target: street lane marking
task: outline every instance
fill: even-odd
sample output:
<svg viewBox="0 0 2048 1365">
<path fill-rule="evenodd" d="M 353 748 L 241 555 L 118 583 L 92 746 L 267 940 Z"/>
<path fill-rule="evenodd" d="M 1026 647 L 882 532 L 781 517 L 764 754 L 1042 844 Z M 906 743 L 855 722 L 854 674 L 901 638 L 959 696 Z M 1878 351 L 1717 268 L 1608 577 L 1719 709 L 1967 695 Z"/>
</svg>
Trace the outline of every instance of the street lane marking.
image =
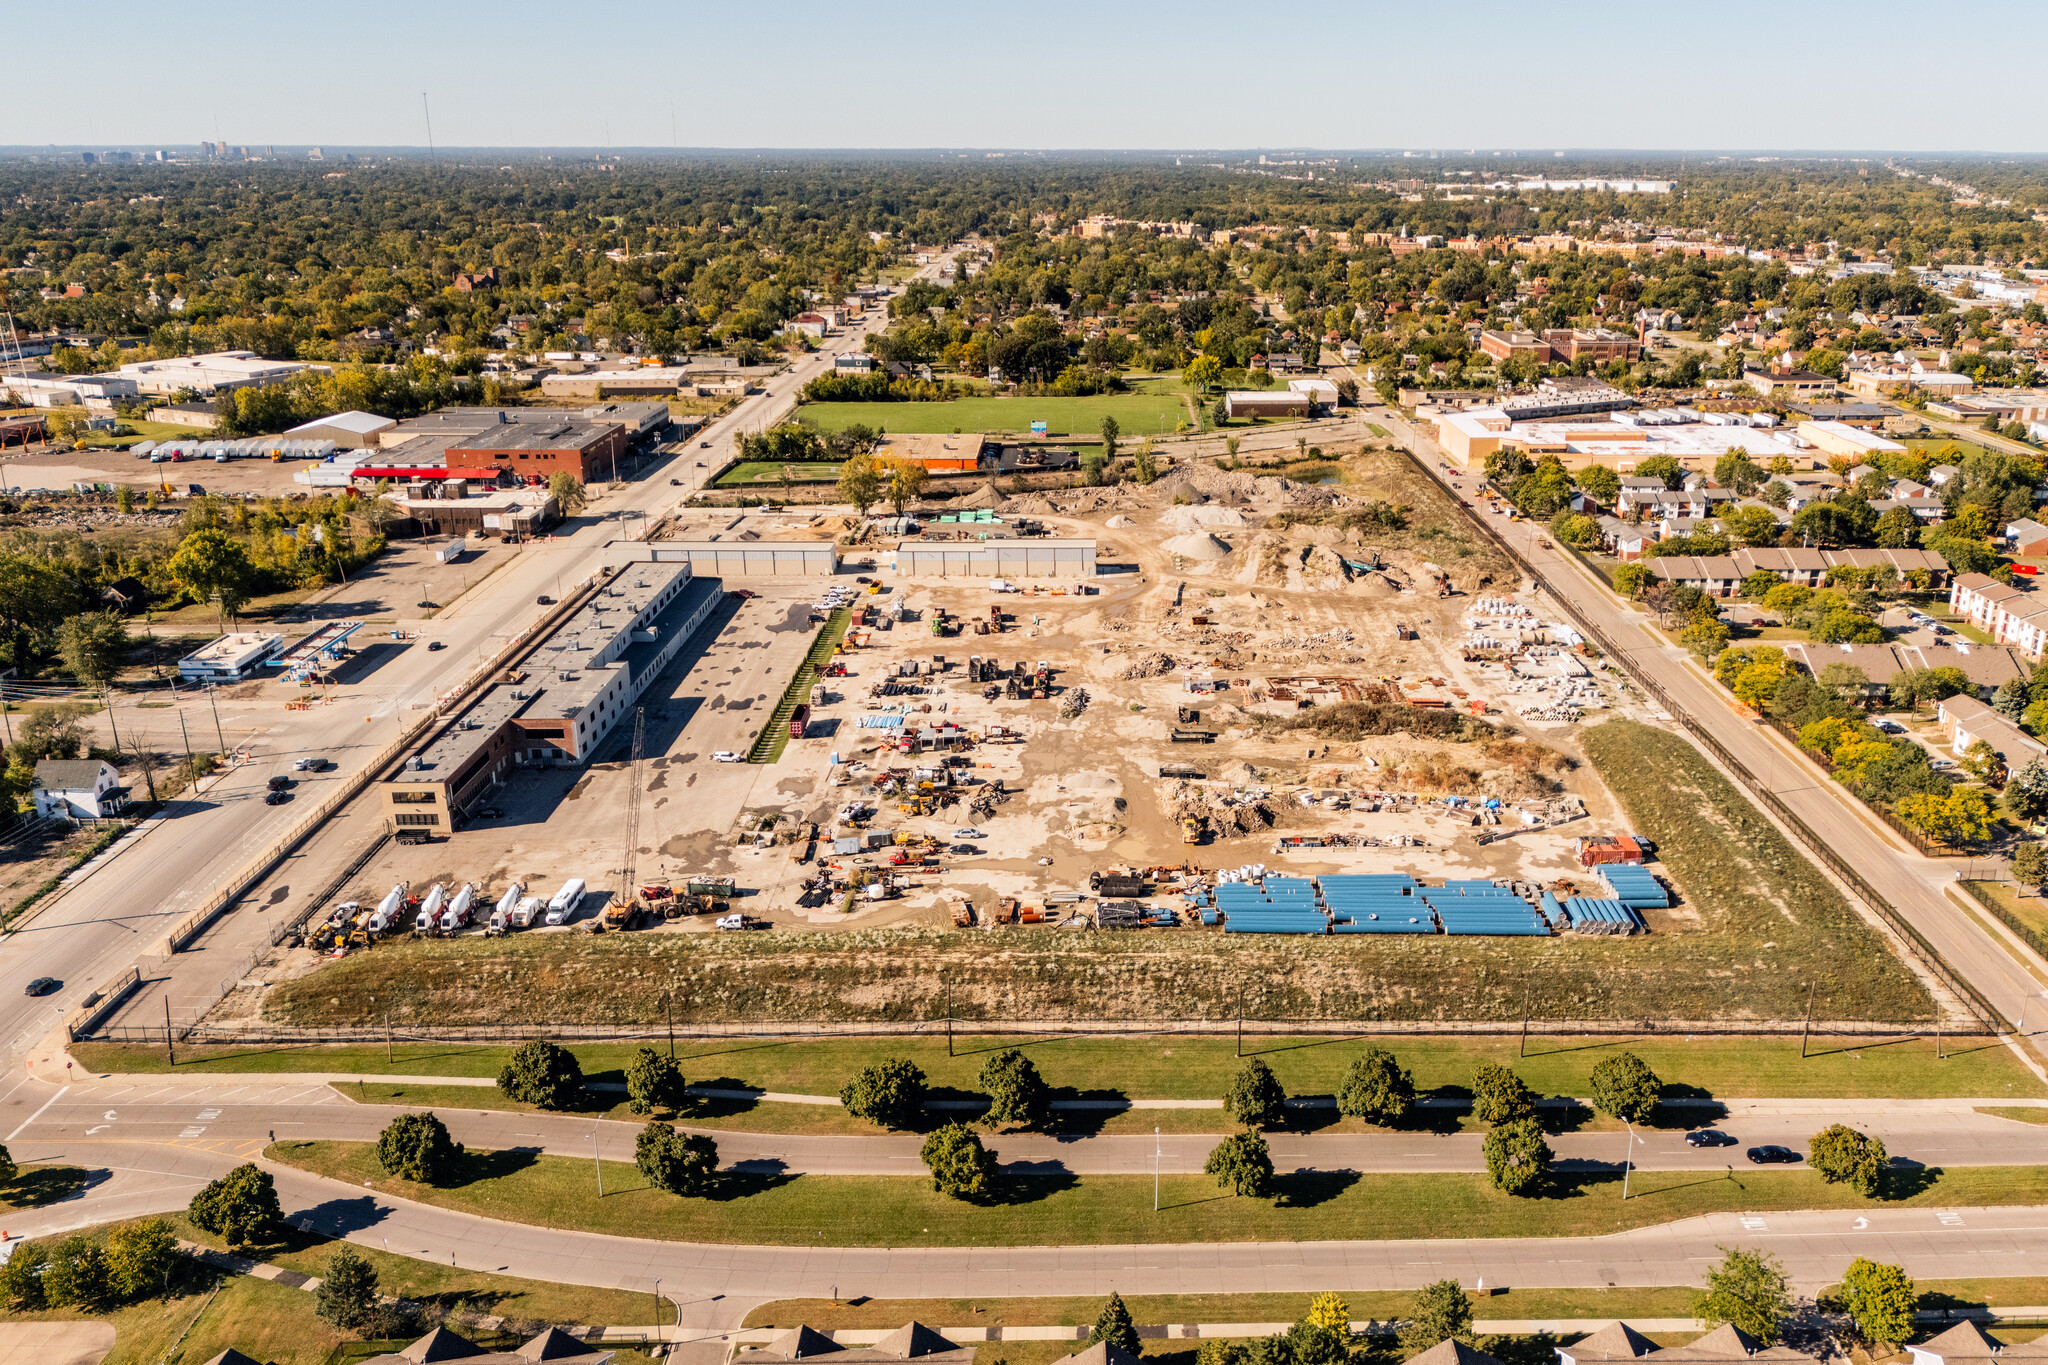
<svg viewBox="0 0 2048 1365">
<path fill-rule="evenodd" d="M 1953 1211 L 1945 1211 L 1937 1213 L 1937 1220 L 1945 1227 L 1961 1227 L 1965 1225 L 1964 1220 L 1961 1214 Z"/>
<path fill-rule="evenodd" d="M 1768 1231 L 1767 1222 L 1763 1217 L 1744 1217 L 1739 1220 L 1743 1228 L 1748 1231 L 1759 1232 Z"/>
<path fill-rule="evenodd" d="M 4 1141 L 11 1142 L 24 1130 L 67 1093 L 71 1087 L 66 1085 L 48 1100 L 33 1114 L 14 1130 L 8 1134 Z"/>
<path fill-rule="evenodd" d="M 1865 1217 L 1859 1216 L 1852 1225 L 1852 1230 L 1863 1230 L 1869 1228 L 1869 1220 Z"/>
</svg>

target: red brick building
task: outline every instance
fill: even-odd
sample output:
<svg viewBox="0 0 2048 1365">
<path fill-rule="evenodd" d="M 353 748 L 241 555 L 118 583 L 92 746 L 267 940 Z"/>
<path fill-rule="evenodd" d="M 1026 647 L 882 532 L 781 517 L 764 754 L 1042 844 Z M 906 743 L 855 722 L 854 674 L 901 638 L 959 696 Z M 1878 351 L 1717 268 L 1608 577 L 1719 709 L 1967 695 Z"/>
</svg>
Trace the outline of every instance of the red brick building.
<svg viewBox="0 0 2048 1365">
<path fill-rule="evenodd" d="M 613 480 L 619 459 L 626 455 L 629 441 L 627 429 L 616 423 L 597 423 L 566 417 L 556 421 L 500 423 L 457 441 L 445 449 L 449 469 L 503 469 L 520 482 L 539 482 L 564 469 L 585 483 Z"/>
</svg>

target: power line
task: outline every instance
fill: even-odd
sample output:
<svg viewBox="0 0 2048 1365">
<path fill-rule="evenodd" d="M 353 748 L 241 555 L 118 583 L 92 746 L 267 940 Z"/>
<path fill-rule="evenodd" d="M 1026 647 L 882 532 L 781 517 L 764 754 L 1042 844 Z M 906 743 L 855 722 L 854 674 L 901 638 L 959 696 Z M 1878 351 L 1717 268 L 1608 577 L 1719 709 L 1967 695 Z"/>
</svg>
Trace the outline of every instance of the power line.
<svg viewBox="0 0 2048 1365">
<path fill-rule="evenodd" d="M 434 162 L 436 158 L 431 123 L 431 116 L 427 92 L 422 91 L 423 112 L 425 119 L 426 130 L 429 149 L 430 162 Z"/>
</svg>

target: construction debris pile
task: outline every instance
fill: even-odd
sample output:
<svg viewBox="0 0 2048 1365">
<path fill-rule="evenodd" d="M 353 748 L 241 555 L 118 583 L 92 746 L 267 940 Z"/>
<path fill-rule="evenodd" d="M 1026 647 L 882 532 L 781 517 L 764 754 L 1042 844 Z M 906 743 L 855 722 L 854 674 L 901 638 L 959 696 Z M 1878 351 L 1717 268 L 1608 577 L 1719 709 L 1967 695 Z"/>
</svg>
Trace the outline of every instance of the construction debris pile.
<svg viewBox="0 0 2048 1365">
<path fill-rule="evenodd" d="M 1152 652 L 1140 656 L 1119 673 L 1119 678 L 1125 680 L 1136 680 L 1163 676 L 1174 671 L 1180 665 L 1171 655 L 1163 652 Z"/>
<path fill-rule="evenodd" d="M 1201 829 L 1218 838 L 1229 838 L 1261 833 L 1273 827 L 1280 817 L 1269 788 L 1261 787 L 1231 787 L 1201 784 L 1183 779 L 1175 779 L 1162 794 L 1162 802 L 1169 819 L 1182 825 L 1191 820 Z"/>
</svg>

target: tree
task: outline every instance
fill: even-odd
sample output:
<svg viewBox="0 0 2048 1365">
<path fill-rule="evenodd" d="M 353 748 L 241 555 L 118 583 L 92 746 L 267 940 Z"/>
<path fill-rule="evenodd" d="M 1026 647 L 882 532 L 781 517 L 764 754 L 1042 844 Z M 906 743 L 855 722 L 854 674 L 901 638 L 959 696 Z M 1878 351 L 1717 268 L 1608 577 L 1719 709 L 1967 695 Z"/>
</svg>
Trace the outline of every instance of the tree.
<svg viewBox="0 0 2048 1365">
<path fill-rule="evenodd" d="M 1882 1141 L 1843 1124 L 1833 1124 L 1814 1136 L 1810 1142 L 1808 1164 L 1828 1183 L 1845 1183 L 1867 1197 L 1876 1197 L 1883 1191 L 1889 1159 Z"/>
<path fill-rule="evenodd" d="M 1960 668 L 1951 665 L 1932 668 L 1905 669 L 1893 675 L 1888 688 L 1892 705 L 1914 709 L 1971 689 L 1970 681 Z"/>
<path fill-rule="evenodd" d="M 567 1109 L 577 1103 L 583 1092 L 583 1078 L 578 1060 L 573 1053 L 547 1040 L 533 1040 L 521 1046 L 496 1078 L 498 1087 L 508 1098 L 544 1109 L 557 1110 Z"/>
<path fill-rule="evenodd" d="M 0 1265 L 0 1305 L 14 1312 L 34 1311 L 45 1306 L 44 1273 L 47 1269 L 49 1257 L 47 1248 L 39 1242 L 25 1242 L 16 1246 L 8 1260 Z"/>
<path fill-rule="evenodd" d="M 636 1138 L 635 1160 L 637 1169 L 656 1187 L 683 1197 L 706 1195 L 717 1183 L 719 1159 L 715 1141 L 705 1134 L 679 1134 L 671 1124 L 650 1121 Z"/>
<path fill-rule="evenodd" d="M 1050 1092 L 1033 1061 L 1020 1050 L 1012 1048 L 992 1055 L 980 1070 L 979 1084 L 991 1098 L 986 1120 L 992 1127 L 1004 1125 L 1026 1128 L 1042 1128 L 1050 1119 Z"/>
<path fill-rule="evenodd" d="M 2029 691 L 2027 681 L 2019 678 L 2011 678 L 2002 683 L 1994 692 L 1991 702 L 1992 709 L 2002 717 L 2016 722 L 2021 719 L 2029 702 Z"/>
<path fill-rule="evenodd" d="M 892 457 L 883 462 L 887 478 L 886 495 L 897 515 L 901 517 L 904 507 L 919 497 L 928 479 L 929 471 L 920 461 Z"/>
<path fill-rule="evenodd" d="M 1142 486 L 1148 485 L 1155 481 L 1157 476 L 1157 465 L 1152 442 L 1149 438 L 1141 442 L 1134 456 L 1133 467 L 1135 481 Z"/>
<path fill-rule="evenodd" d="M 125 1299 L 137 1299 L 149 1293 L 162 1291 L 166 1287 L 169 1273 L 180 1255 L 170 1223 L 160 1216 L 113 1228 L 106 1238 L 107 1262 L 114 1286 Z"/>
<path fill-rule="evenodd" d="M 1577 477 L 1580 488 L 1605 506 L 1612 506 L 1620 490 L 1619 477 L 1614 470 L 1602 465 L 1593 465 L 1579 472 Z"/>
<path fill-rule="evenodd" d="M 1598 521 L 1589 516 L 1576 513 L 1564 512 L 1555 517 L 1551 524 L 1552 533 L 1567 545 L 1576 549 L 1589 550 L 1597 548 L 1601 541 L 1601 531 Z"/>
<path fill-rule="evenodd" d="M 58 629 L 58 648 L 67 668 L 82 682 L 92 687 L 103 688 L 110 684 L 124 663 L 132 642 L 125 627 L 118 617 L 110 613 L 85 613 L 66 618 Z"/>
<path fill-rule="evenodd" d="M 1400 1331 L 1399 1342 L 1404 1354 L 1417 1354 L 1446 1340 L 1457 1340 L 1469 1344 L 1472 1339 L 1472 1300 L 1456 1279 L 1442 1279 L 1417 1290 L 1407 1325 Z"/>
<path fill-rule="evenodd" d="M 2027 841 L 2019 844 L 2012 854 L 2011 867 L 2014 880 L 2022 885 L 2039 887 L 2048 880 L 2048 855 L 2039 841 Z"/>
<path fill-rule="evenodd" d="M 43 1277 L 44 1294 L 52 1307 L 74 1305 L 93 1312 L 105 1307 L 113 1297 L 114 1285 L 105 1247 L 84 1233 L 64 1239 L 53 1249 Z"/>
<path fill-rule="evenodd" d="M 1726 648 L 1732 638 L 1732 629 L 1727 623 L 1717 620 L 1696 620 L 1680 634 L 1679 641 L 1698 657 L 1710 661 Z"/>
<path fill-rule="evenodd" d="M 1895 1345 L 1910 1339 L 1916 1327 L 1917 1292 L 1913 1281 L 1900 1266 L 1873 1262 L 1860 1256 L 1851 1261 L 1842 1278 L 1842 1299 L 1860 1334 L 1868 1342 Z"/>
<path fill-rule="evenodd" d="M 1380 1124 L 1395 1124 L 1406 1118 L 1413 1109 L 1415 1093 L 1411 1074 L 1400 1067 L 1391 1051 L 1375 1045 L 1353 1061 L 1338 1089 L 1336 1100 L 1339 1112 L 1347 1116 L 1365 1118 Z"/>
<path fill-rule="evenodd" d="M 204 1187 L 192 1200 L 188 1211 L 194 1223 L 203 1230 L 222 1236 L 233 1250 L 256 1246 L 263 1235 L 282 1221 L 282 1212 L 272 1176 L 252 1163 L 244 1163 Z"/>
<path fill-rule="evenodd" d="M 884 1127 L 910 1128 L 918 1121 L 924 1105 L 927 1089 L 926 1077 L 920 1068 L 907 1059 L 895 1058 L 871 1064 L 858 1072 L 841 1091 L 842 1104 L 849 1113 Z"/>
<path fill-rule="evenodd" d="M 216 602 L 223 630 L 228 619 L 236 615 L 253 588 L 256 570 L 243 545 L 220 529 L 201 529 L 187 535 L 165 568 L 171 578 L 198 600 Z"/>
<path fill-rule="evenodd" d="M 1781 1334 L 1781 1326 L 1790 1310 L 1789 1281 L 1780 1259 L 1769 1253 L 1719 1246 L 1724 1258 L 1706 1272 L 1707 1287 L 1693 1296 L 1692 1315 L 1708 1327 L 1731 1323 L 1743 1332 L 1767 1344 L 1775 1343 Z"/>
<path fill-rule="evenodd" d="M 1513 1196 L 1533 1191 L 1547 1177 L 1554 1156 L 1534 1118 L 1523 1118 L 1495 1126 L 1484 1136 L 1483 1149 L 1490 1177 L 1495 1188 Z"/>
<path fill-rule="evenodd" d="M 1917 548 L 1920 542 L 1920 523 L 1914 512 L 1904 507 L 1893 507 L 1880 514 L 1873 531 L 1878 547 L 1896 549 Z"/>
<path fill-rule="evenodd" d="M 1653 571 L 1646 565 L 1639 563 L 1623 563 L 1614 570 L 1613 577 L 1615 592 L 1627 598 L 1639 598 L 1657 581 Z"/>
<path fill-rule="evenodd" d="M 1972 742 L 1959 758 L 1959 766 L 1973 781 L 1995 784 L 2003 768 L 2002 759 L 1987 741 L 1980 739 Z"/>
<path fill-rule="evenodd" d="M 27 674 L 34 662 L 27 645 L 31 635 L 50 629 L 77 605 L 77 594 L 70 580 L 44 560 L 17 553 L 0 551 L 0 631 L 7 640 L 10 661 Z"/>
<path fill-rule="evenodd" d="M 870 509 L 883 495 L 885 484 L 885 474 L 878 461 L 870 454 L 862 453 L 853 456 L 842 463 L 838 474 L 837 491 L 840 498 L 854 506 L 859 516 L 866 517 Z"/>
<path fill-rule="evenodd" d="M 1713 471 L 1714 482 L 1721 487 L 1732 489 L 1741 497 L 1751 496 L 1766 480 L 1766 472 L 1755 463 L 1742 447 L 1734 447 L 1716 460 Z"/>
<path fill-rule="evenodd" d="M 315 1292 L 316 1314 L 344 1331 L 353 1331 L 369 1320 L 378 1302 L 379 1278 L 373 1266 L 352 1247 L 344 1243 L 331 1256 L 320 1284 Z"/>
<path fill-rule="evenodd" d="M 996 1157 L 984 1145 L 978 1133 L 958 1121 L 945 1124 L 928 1135 L 920 1150 L 920 1157 L 930 1171 L 934 1190 L 956 1198 L 982 1198 L 991 1191 L 997 1172 Z"/>
<path fill-rule="evenodd" d="M 645 1115 L 657 1107 L 679 1113 L 688 1102 L 687 1087 L 680 1068 L 674 1059 L 652 1047 L 640 1046 L 626 1068 L 626 1082 L 631 1112 Z"/>
<path fill-rule="evenodd" d="M 1301 1321 L 1311 1326 L 1338 1333 L 1348 1337 L 1351 1333 L 1351 1319 L 1348 1304 L 1341 1296 L 1333 1292 L 1318 1293 L 1312 1300 L 1308 1312 Z"/>
<path fill-rule="evenodd" d="M 18 1173 L 18 1167 L 5 1145 L 0 1145 L 0 1185 L 10 1184 L 14 1181 Z"/>
<path fill-rule="evenodd" d="M 401 1114 L 380 1133 L 376 1149 L 379 1163 L 388 1174 L 416 1183 L 439 1184 L 457 1175 L 461 1169 L 465 1154 L 463 1145 L 452 1140 L 444 1123 L 431 1112 Z"/>
<path fill-rule="evenodd" d="M 1512 1072 L 1496 1063 L 1488 1061 L 1481 1064 L 1476 1071 L 1472 1085 L 1474 1114 L 1478 1121 L 1493 1126 L 1534 1118 L 1536 1114 L 1534 1097 L 1526 1085 Z"/>
<path fill-rule="evenodd" d="M 1261 1058 L 1251 1058 L 1240 1070 L 1223 1097 L 1224 1110 L 1235 1120 L 1249 1128 L 1262 1129 L 1277 1126 L 1284 1121 L 1285 1092 L 1267 1064 Z"/>
<path fill-rule="evenodd" d="M 1636 476 L 1648 478 L 1657 478 L 1663 481 L 1667 490 L 1676 491 L 1682 486 L 1686 477 L 1686 471 L 1673 456 L 1661 454 L 1647 457 L 1636 465 Z"/>
<path fill-rule="evenodd" d="M 1938 841 L 1951 844 L 1980 842 L 1991 837 L 1992 812 L 1988 800 L 1979 788 L 1956 788 L 1945 795 L 1933 792 L 1909 794 L 1896 803 L 1900 818 Z"/>
<path fill-rule="evenodd" d="M 1223 367 L 1219 358 L 1203 355 L 1195 358 L 1183 369 L 1183 379 L 1186 386 L 1198 392 L 1206 392 L 1215 388 L 1221 381 Z"/>
<path fill-rule="evenodd" d="M 1215 1177 L 1219 1186 L 1237 1195 L 1259 1197 L 1270 1192 L 1274 1177 L 1274 1168 L 1266 1140 L 1258 1131 L 1244 1131 L 1227 1137 L 1209 1154 L 1204 1166 L 1204 1173 Z"/>
<path fill-rule="evenodd" d="M 583 482 L 568 470 L 557 470 L 549 476 L 547 487 L 548 492 L 560 509 L 562 515 L 572 517 L 581 512 L 587 503 L 587 493 Z"/>
<path fill-rule="evenodd" d="M 1140 1350 L 1138 1334 L 1130 1312 L 1118 1293 L 1111 1290 L 1100 1311 L 1088 1338 L 1089 1345 L 1104 1341 L 1134 1356 Z"/>
<path fill-rule="evenodd" d="M 1776 516 L 1766 507 L 1747 505 L 1735 507 L 1720 517 L 1721 524 L 1729 534 L 1747 547 L 1768 546 L 1775 544 L 1780 534 L 1780 524 Z"/>
<path fill-rule="evenodd" d="M 1596 1109 L 1610 1117 L 1620 1118 L 1637 1123 L 1648 1123 L 1661 1094 L 1661 1080 L 1641 1059 L 1629 1052 L 1622 1052 L 1598 1063 L 1591 1072 L 1592 1101 Z"/>
</svg>

